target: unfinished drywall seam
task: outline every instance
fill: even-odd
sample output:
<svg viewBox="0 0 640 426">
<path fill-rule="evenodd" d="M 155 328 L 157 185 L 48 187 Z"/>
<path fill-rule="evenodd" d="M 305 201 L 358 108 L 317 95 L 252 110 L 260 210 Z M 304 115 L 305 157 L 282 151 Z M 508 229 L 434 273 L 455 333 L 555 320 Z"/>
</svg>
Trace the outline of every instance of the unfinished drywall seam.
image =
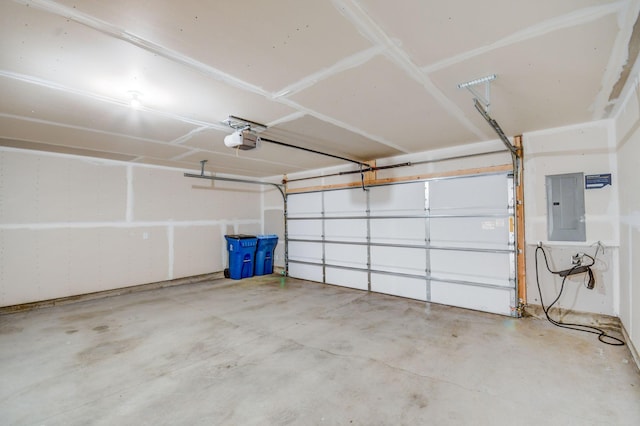
<svg viewBox="0 0 640 426">
<path fill-rule="evenodd" d="M 264 191 L 265 193 L 265 187 L 261 187 L 260 194 L 260 205 L 261 217 L 260 232 L 261 234 L 265 234 L 265 196 Z"/>
<path fill-rule="evenodd" d="M 541 36 L 555 31 L 588 23 L 596 20 L 608 15 L 620 12 L 629 1 L 623 0 L 604 5 L 584 8 L 565 15 L 554 18 L 524 29 L 488 45 L 484 46 L 450 57 L 446 59 L 421 68 L 422 72 L 431 73 L 472 58 L 507 46 Z"/>
<path fill-rule="evenodd" d="M 223 247 L 220 251 L 220 265 L 223 265 L 223 269 L 228 268 L 228 267 L 227 242 L 225 236 L 227 233 L 227 227 L 220 226 L 219 228 L 220 236 L 220 240 Z"/>
<path fill-rule="evenodd" d="M 172 280 L 174 276 L 174 262 L 175 258 L 174 245 L 174 227 L 171 223 L 167 228 L 168 252 L 168 270 L 167 279 Z"/>
<path fill-rule="evenodd" d="M 81 155 L 44 151 L 38 151 L 29 149 L 3 146 L 0 146 L 0 151 L 15 152 L 19 152 L 25 154 L 64 158 L 70 158 L 92 164 L 97 164 L 123 166 L 135 164 L 136 167 L 161 170 L 173 171 L 173 172 L 186 170 L 173 167 L 153 164 L 137 163 L 134 161 L 126 161 L 103 158 L 89 157 Z M 234 178 L 246 178 L 246 176 L 228 173 L 216 173 L 216 176 Z M 191 169 L 192 165 L 188 165 L 187 170 L 200 173 L 200 169 Z M 225 154 L 218 152 L 214 152 L 218 155 L 233 156 L 236 154 Z M 269 161 L 264 162 L 274 164 L 281 164 Z M 0 117 L 2 117 L 3 113 L 0 113 Z M 262 160 L 256 159 L 256 161 L 264 161 Z M 205 151 L 209 153 L 214 151 Z M 57 123 L 50 123 L 55 125 Z"/>
<path fill-rule="evenodd" d="M 71 8 L 49 0 L 13 0 L 19 3 L 45 11 L 93 29 L 106 35 L 123 41 L 174 62 L 195 70 L 203 74 L 238 88 L 245 90 L 270 98 L 270 94 L 257 86 L 248 83 L 215 68 L 166 47 L 162 46 L 131 33 L 122 28 L 82 12 L 75 8 Z"/>
<path fill-rule="evenodd" d="M 627 142 L 629 142 L 636 133 L 640 128 L 640 117 L 636 117 L 629 129 L 625 133 L 619 137 L 616 132 L 616 149 L 619 156 L 619 151 L 623 149 Z M 624 103 L 625 103 L 625 107 L 618 111 L 618 115 L 614 118 L 615 122 L 618 122 L 620 118 L 620 114 L 626 112 L 626 105 L 628 104 L 630 95 L 635 95 L 637 99 L 635 100 L 640 107 L 640 91 L 638 85 L 638 80 L 636 79 L 633 83 L 632 89 L 629 92 L 625 98 Z"/>
<path fill-rule="evenodd" d="M 628 82 L 630 76 L 637 74 L 632 72 L 637 62 L 640 52 L 640 17 L 635 22 L 632 29 L 628 44 L 628 55 L 626 64 L 622 66 L 622 71 L 619 79 L 613 87 L 612 91 L 609 97 L 609 101 L 619 98 Z M 637 11 L 635 15 L 640 15 Z"/>
<path fill-rule="evenodd" d="M 209 126 L 200 126 L 199 128 L 193 129 L 184 135 L 177 138 L 168 143 L 174 145 L 178 145 L 182 144 L 190 139 L 194 136 L 212 128 Z"/>
<path fill-rule="evenodd" d="M 636 76 L 630 81 L 628 81 L 623 93 L 623 99 L 617 105 L 611 118 L 617 122 L 628 107 L 631 96 L 636 96 L 638 99 L 638 103 L 640 106 L 640 71 L 635 71 L 640 69 L 640 58 L 636 64 L 635 64 L 633 72 Z M 617 148 L 619 149 L 630 137 L 632 133 L 630 130 L 627 134 L 622 137 L 621 141 L 618 141 Z"/>
<path fill-rule="evenodd" d="M 341 72 L 354 68 L 366 63 L 383 52 L 384 48 L 381 46 L 374 46 L 367 49 L 342 59 L 331 66 L 307 76 L 273 94 L 274 99 L 286 96 L 290 96 L 314 85 L 321 81 Z"/>
<path fill-rule="evenodd" d="M 618 25 L 620 29 L 614 42 L 608 62 L 602 77 L 600 90 L 596 96 L 594 103 L 591 107 L 593 111 L 592 119 L 596 120 L 604 118 L 615 103 L 618 98 L 610 99 L 615 87 L 620 85 L 619 80 L 623 75 L 625 69 L 630 70 L 634 64 L 628 64 L 630 51 L 629 48 L 634 28 L 638 20 L 638 13 L 640 10 L 640 2 L 636 1 L 629 3 L 628 8 L 622 8 L 618 13 Z M 617 68 L 616 64 L 623 64 Z"/>
<path fill-rule="evenodd" d="M 320 120 L 344 129 L 356 134 L 360 135 L 379 143 L 395 149 L 402 153 L 410 153 L 407 149 L 402 147 L 379 136 L 373 135 L 362 130 L 354 126 L 347 124 L 336 119 L 305 107 L 285 97 L 275 99 L 276 101 Z"/>
<path fill-rule="evenodd" d="M 8 71 L 4 70 L 0 70 L 0 77 L 3 77 L 20 81 L 63 92 L 85 97 L 104 102 L 129 107 L 129 99 L 119 99 L 106 96 L 87 91 L 74 88 L 47 80 L 32 76 Z M 141 106 L 139 110 L 152 113 L 162 117 L 167 118 L 198 126 L 207 126 L 217 128 L 221 130 L 226 129 L 224 125 L 217 123 L 209 123 L 183 116 L 151 108 L 147 106 Z"/>
<path fill-rule="evenodd" d="M 612 286 L 613 308 L 614 315 L 620 317 L 621 307 L 621 300 L 620 296 L 621 292 L 620 255 L 620 216 L 619 183 L 617 182 L 619 174 L 618 169 L 617 153 L 616 149 L 617 145 L 616 125 L 614 120 L 606 120 L 607 130 L 608 145 L 610 149 L 608 156 L 609 164 L 609 171 L 614 177 L 614 183 L 609 189 L 612 193 L 613 204 L 607 212 L 612 219 L 614 232 L 613 239 L 616 243 L 615 251 L 612 256 L 612 264 L 614 281 Z"/>
<path fill-rule="evenodd" d="M 272 121 L 266 124 L 267 128 L 297 120 L 304 117 L 306 115 L 305 112 L 301 111 L 296 111 L 296 112 L 289 114 L 278 119 Z"/>
<path fill-rule="evenodd" d="M 332 0 L 337 10 L 341 12 L 367 39 L 384 49 L 385 54 L 392 60 L 394 64 L 404 71 L 413 79 L 422 85 L 425 89 L 446 111 L 468 130 L 481 139 L 486 139 L 487 135 L 471 121 L 459 107 L 440 91 L 426 74 L 410 59 L 409 55 L 394 42 L 384 31 L 363 9 L 355 0 Z"/>
<path fill-rule="evenodd" d="M 320 114 L 301 107 L 301 106 L 283 97 L 279 97 L 258 87 L 180 53 L 146 40 L 113 25 L 81 12 L 74 8 L 70 8 L 47 0 L 14 0 L 19 3 L 38 8 L 45 11 L 74 21 L 107 35 L 121 40 L 199 72 L 231 86 L 259 95 L 269 100 L 275 101 L 291 107 L 297 110 L 374 140 L 403 152 L 408 152 L 378 137 L 367 134 L 361 130 L 348 126 L 335 120 L 327 120 Z M 208 123 L 143 107 L 144 110 L 159 114 L 169 118 L 180 120 L 191 124 L 207 126 L 221 130 L 229 130 L 219 123 Z M 104 97 L 119 104 L 123 104 L 126 102 Z M 86 92 L 76 91 L 80 94 L 86 94 Z"/>
<path fill-rule="evenodd" d="M 260 219 L 222 219 L 220 220 L 201 220 L 179 221 L 152 221 L 130 222 L 123 221 L 103 222 L 58 222 L 36 223 L 0 223 L 0 230 L 15 230 L 19 229 L 30 230 L 74 229 L 113 228 L 137 228 L 160 227 L 166 227 L 170 225 L 179 228 L 197 226 L 225 226 L 232 225 L 236 227 L 240 225 L 254 225 L 260 223 Z"/>
<path fill-rule="evenodd" d="M 93 129 L 44 120 L 34 119 L 29 117 L 0 113 L 0 117 L 64 128 L 83 131 L 90 133 L 102 134 L 147 142 L 161 145 L 166 147 L 166 143 L 162 141 L 151 139 Z M 171 158 L 171 160 L 178 161 L 185 157 L 200 152 L 214 153 L 218 156 L 234 157 L 235 153 L 231 153 L 188 147 L 183 147 L 188 150 L 184 153 Z M 288 166 L 288 164 L 259 158 L 253 158 L 253 161 L 277 166 L 282 165 Z M 37 151 L 40 153 L 44 153 L 63 156 L 64 155 L 87 159 L 88 157 L 79 155 L 49 152 L 45 151 Z M 156 165 L 138 163 L 142 166 L 162 168 L 167 169 L 176 170 L 175 167 L 160 166 Z M 26 142 L 33 142 L 46 145 L 51 145 L 47 142 L 27 139 L 14 139 L 14 140 Z M 132 154 L 116 151 L 94 151 L 98 153 L 110 153 L 130 156 Z M 120 164 L 124 164 L 135 163 L 145 157 L 139 156 L 129 161 L 121 161 Z M 26 151 L 33 151 L 28 149 L 9 147 L 0 147 L 0 149 L 12 149 Z M 100 160 L 118 162 L 119 160 L 102 159 L 97 157 L 89 157 L 96 160 Z M 80 146 L 70 145 L 68 147 L 80 149 L 85 149 Z M 187 167 L 193 167 L 189 163 Z"/>
<path fill-rule="evenodd" d="M 125 220 L 127 222 L 133 222 L 134 218 L 134 199 L 133 176 L 133 166 L 129 165 L 127 167 L 127 173 L 126 177 L 127 181 L 126 207 Z"/>
<path fill-rule="evenodd" d="M 109 136 L 118 137 L 140 141 L 159 144 L 166 146 L 166 143 L 161 141 L 127 134 L 111 132 L 92 128 L 68 124 L 33 118 L 31 117 L 9 114 L 0 112 L 0 117 L 24 121 L 31 123 L 43 124 L 63 128 L 82 131 Z M 71 154 L 67 154 L 55 153 L 59 155 L 73 155 Z M 125 153 L 120 153 L 126 155 L 132 155 Z M 80 145 L 76 148 L 82 148 Z M 45 144 L 47 142 L 39 142 Z M 114 162 L 118 160 L 110 160 Z M 19 147 L 14 149 L 20 149 Z"/>
<path fill-rule="evenodd" d="M 614 280 L 612 291 L 613 314 L 620 319 L 621 307 L 621 295 L 620 297 L 622 291 L 621 287 L 622 285 L 621 280 L 621 276 L 620 259 L 621 251 L 619 247 L 617 247 L 612 250 L 615 250 L 612 256 L 612 265 Z M 609 246 L 608 249 L 611 249 Z"/>
<path fill-rule="evenodd" d="M 198 153 L 205 152 L 201 149 L 195 148 L 189 148 L 189 150 L 185 152 L 184 153 L 171 158 L 172 161 L 179 161 L 187 157 L 195 154 Z"/>
<path fill-rule="evenodd" d="M 627 241 L 629 241 L 628 246 L 627 260 L 629 281 L 627 284 L 629 287 L 629 300 L 627 300 L 628 305 L 627 307 L 627 311 L 629 314 L 629 336 L 635 336 L 636 331 L 634 326 L 635 320 L 633 313 L 633 301 L 635 300 L 633 288 L 634 277 L 633 274 L 633 229 L 631 226 L 627 226 Z"/>
</svg>

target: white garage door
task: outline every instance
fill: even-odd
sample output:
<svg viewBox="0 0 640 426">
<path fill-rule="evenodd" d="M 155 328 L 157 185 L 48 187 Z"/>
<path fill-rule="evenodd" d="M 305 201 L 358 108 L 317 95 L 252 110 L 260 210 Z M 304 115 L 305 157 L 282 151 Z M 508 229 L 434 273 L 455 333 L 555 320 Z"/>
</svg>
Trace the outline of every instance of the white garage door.
<svg viewBox="0 0 640 426">
<path fill-rule="evenodd" d="M 288 195 L 289 274 L 294 277 L 365 290 L 507 315 L 516 315 L 516 284 L 515 271 L 513 182 L 507 174 L 455 178 L 370 187 L 366 192 L 358 188 Z"/>
</svg>

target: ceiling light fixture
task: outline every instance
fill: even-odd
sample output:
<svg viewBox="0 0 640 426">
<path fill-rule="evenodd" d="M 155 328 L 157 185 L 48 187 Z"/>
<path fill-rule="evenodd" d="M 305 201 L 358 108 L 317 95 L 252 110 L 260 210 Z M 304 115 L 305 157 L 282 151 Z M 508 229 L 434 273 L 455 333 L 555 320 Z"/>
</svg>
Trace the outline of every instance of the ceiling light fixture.
<svg viewBox="0 0 640 426">
<path fill-rule="evenodd" d="M 136 91 L 130 91 L 128 92 L 131 97 L 130 101 L 129 102 L 130 107 L 134 109 L 138 109 L 142 107 L 142 102 L 141 104 L 140 98 L 142 94 L 140 92 Z"/>
</svg>

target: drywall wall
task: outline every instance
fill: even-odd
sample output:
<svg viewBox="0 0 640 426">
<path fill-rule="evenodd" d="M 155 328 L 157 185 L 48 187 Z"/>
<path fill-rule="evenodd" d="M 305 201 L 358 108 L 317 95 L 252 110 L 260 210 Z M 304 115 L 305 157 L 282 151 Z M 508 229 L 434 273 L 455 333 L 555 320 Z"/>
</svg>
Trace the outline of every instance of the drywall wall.
<svg viewBox="0 0 640 426">
<path fill-rule="evenodd" d="M 181 170 L 0 147 L 0 306 L 8 306 L 220 271 L 228 265 L 224 235 L 231 233 L 259 233 L 262 229 L 261 188 L 247 185 L 185 178 Z"/>
<path fill-rule="evenodd" d="M 640 192 L 638 188 L 638 174 L 640 170 L 640 91 L 637 80 L 632 86 L 625 102 L 616 119 L 616 146 L 617 152 L 620 200 L 619 206 L 620 212 L 620 281 L 621 285 L 620 300 L 620 319 L 636 349 L 640 348 Z"/>
<path fill-rule="evenodd" d="M 614 121 L 608 120 L 537 132 L 523 135 L 524 149 L 525 224 L 527 276 L 527 300 L 529 304 L 540 304 L 540 297 L 536 286 L 535 255 L 538 242 L 542 242 L 548 254 L 551 268 L 557 270 L 571 268 L 571 255 L 579 253 L 595 254 L 598 240 L 605 246 L 604 252 L 599 252 L 594 270 L 596 277 L 596 287 L 591 291 L 584 286 L 584 276 L 574 276 L 567 282 L 565 291 L 556 306 L 572 310 L 612 315 L 617 315 L 619 300 L 618 252 L 619 248 L 618 205 L 618 187 L 614 133 Z M 575 242 L 547 241 L 547 208 L 545 176 L 583 171 L 585 175 L 607 173 L 613 173 L 613 185 L 598 189 L 585 190 L 586 242 Z M 547 273 L 540 254 L 540 281 L 543 299 L 547 304 L 557 296 L 561 283 L 561 278 Z"/>
</svg>

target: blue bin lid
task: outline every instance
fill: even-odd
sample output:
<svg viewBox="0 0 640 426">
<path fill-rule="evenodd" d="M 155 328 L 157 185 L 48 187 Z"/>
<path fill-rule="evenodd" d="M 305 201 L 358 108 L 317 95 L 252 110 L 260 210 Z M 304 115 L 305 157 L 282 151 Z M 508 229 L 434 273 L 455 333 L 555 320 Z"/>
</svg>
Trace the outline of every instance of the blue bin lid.
<svg viewBox="0 0 640 426">
<path fill-rule="evenodd" d="M 237 234 L 235 235 L 225 235 L 225 238 L 230 239 L 252 239 L 257 237 L 253 235 Z"/>
<path fill-rule="evenodd" d="M 258 235 L 254 238 L 261 239 L 278 239 L 278 235 L 274 234 L 269 234 L 267 235 Z"/>
</svg>

